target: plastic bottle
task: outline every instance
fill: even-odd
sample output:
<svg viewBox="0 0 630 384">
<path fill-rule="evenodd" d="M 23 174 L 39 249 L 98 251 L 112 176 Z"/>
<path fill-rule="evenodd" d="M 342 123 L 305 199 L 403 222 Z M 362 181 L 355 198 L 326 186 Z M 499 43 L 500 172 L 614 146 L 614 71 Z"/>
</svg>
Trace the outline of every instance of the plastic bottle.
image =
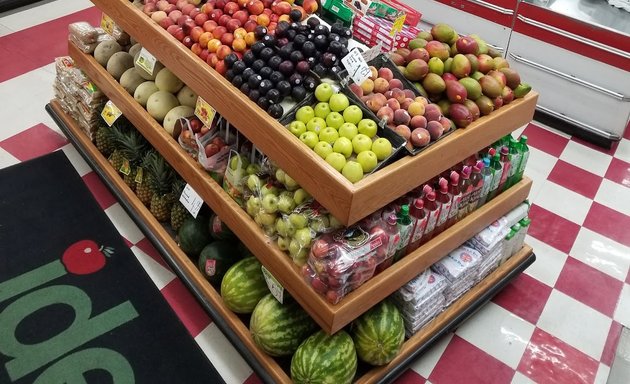
<svg viewBox="0 0 630 384">
<path fill-rule="evenodd" d="M 484 185 L 484 176 L 483 178 L 484 162 L 482 161 L 478 161 L 475 166 L 472 167 L 472 172 L 470 177 L 470 181 L 472 189 L 468 201 L 465 214 L 467 215 L 474 211 L 477 208 L 479 199 Z"/>
<path fill-rule="evenodd" d="M 516 177 L 514 176 L 516 175 L 520 165 L 521 155 L 519 142 L 514 137 L 510 136 L 509 139 L 509 154 L 511 166 L 509 170 L 508 177 L 504 188 L 506 189 L 510 187 L 515 184 Z"/>
<path fill-rule="evenodd" d="M 482 170 L 483 182 L 482 191 L 481 189 L 480 196 L 478 202 L 477 208 L 485 204 L 486 201 L 491 188 L 494 176 L 494 169 L 490 165 L 490 160 L 487 156 L 483 161 L 484 167 Z"/>
<path fill-rule="evenodd" d="M 412 227 L 410 239 L 406 252 L 408 254 L 418 248 L 421 242 L 422 237 L 424 234 L 427 225 L 427 221 L 428 217 L 424 208 L 424 201 L 419 198 L 415 200 L 414 199 L 414 203 L 411 207 L 410 211 L 410 215 L 412 219 Z"/>
<path fill-rule="evenodd" d="M 456 222 L 467 216 L 468 212 L 468 207 L 473 188 L 471 177 L 472 167 L 470 166 L 465 166 L 460 174 L 459 189 L 461 193 L 461 199 L 458 206 L 458 212 Z"/>
<path fill-rule="evenodd" d="M 459 217 L 459 212 L 463 197 L 463 194 L 460 188 L 460 174 L 454 171 L 452 171 L 449 177 L 450 181 L 448 193 L 451 200 L 451 207 L 448 216 L 447 220 L 442 230 L 448 228 L 455 223 L 456 223 Z M 468 176 L 470 171 L 470 167 L 463 167 L 461 174 L 464 174 L 464 169 L 468 169 Z"/>
<path fill-rule="evenodd" d="M 515 253 L 520 250 L 521 247 L 518 244 L 518 240 L 520 236 L 522 229 L 519 223 L 517 223 L 511 227 L 511 229 L 514 233 L 514 237 L 512 239 L 511 248 L 512 246 L 510 253 L 508 257 L 510 257 Z"/>
<path fill-rule="evenodd" d="M 490 201 L 498 194 L 499 190 L 499 185 L 502 178 L 503 165 L 501 163 L 500 158 L 500 154 L 496 153 L 491 160 L 490 166 L 493 170 L 493 175 L 492 184 L 488 193 L 486 201 Z"/>
<path fill-rule="evenodd" d="M 427 242 L 433 237 L 433 233 L 440 213 L 440 207 L 436 200 L 436 194 L 434 190 L 428 185 L 428 189 L 425 194 L 424 201 L 424 207 L 427 217 L 427 222 L 424 235 L 422 237 L 420 244 L 421 245 Z"/>
<path fill-rule="evenodd" d="M 444 230 L 447 219 L 451 209 L 452 203 L 451 196 L 449 193 L 449 185 L 448 181 L 444 178 L 440 178 L 439 183 L 439 188 L 438 192 L 436 196 L 436 200 L 440 208 L 440 212 L 433 235 L 435 236 L 439 234 Z"/>
<path fill-rule="evenodd" d="M 513 241 L 515 234 L 514 230 L 510 230 L 510 231 L 506 236 L 503 241 L 503 245 L 502 254 L 500 260 L 499 265 L 503 264 L 511 255 L 512 250 L 513 246 Z"/>
<path fill-rule="evenodd" d="M 530 152 L 527 143 L 527 136 L 521 135 L 519 142 L 520 147 L 519 149 L 521 154 L 520 159 L 519 168 L 515 175 L 514 183 L 516 183 L 522 179 L 525 169 L 529 156 Z"/>
<path fill-rule="evenodd" d="M 531 221 L 527 216 L 519 221 L 521 228 L 520 233 L 519 231 L 519 236 L 515 242 L 517 244 L 515 245 L 519 250 L 524 244 L 524 240 L 529 228 L 530 223 L 531 225 Z"/>
<path fill-rule="evenodd" d="M 400 239 L 400 234 L 398 228 L 397 222 L 397 218 L 396 214 L 390 214 L 384 221 L 384 230 L 387 237 L 387 246 L 385 254 L 385 259 L 380 262 L 376 267 L 375 273 L 379 273 L 390 266 L 394 261 L 394 257 L 397 250 Z"/>
<path fill-rule="evenodd" d="M 505 189 L 505 185 L 507 182 L 510 171 L 511 165 L 510 158 L 510 154 L 508 146 L 502 146 L 500 153 L 500 161 L 502 168 L 501 177 L 497 191 L 497 194 L 501 193 Z"/>
<path fill-rule="evenodd" d="M 412 228 L 412 219 L 410 216 L 409 205 L 404 204 L 398 213 L 397 218 L 397 225 L 400 236 L 400 240 L 394 257 L 394 262 L 400 259 L 406 254 L 406 250 L 408 245 L 410 241 L 411 232 Z"/>
</svg>

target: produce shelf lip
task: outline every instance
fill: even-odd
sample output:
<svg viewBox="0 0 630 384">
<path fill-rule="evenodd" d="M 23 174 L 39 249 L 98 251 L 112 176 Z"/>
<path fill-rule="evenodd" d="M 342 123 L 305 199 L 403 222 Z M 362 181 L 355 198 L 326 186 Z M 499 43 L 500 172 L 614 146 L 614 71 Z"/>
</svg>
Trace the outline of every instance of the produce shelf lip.
<svg viewBox="0 0 630 384">
<path fill-rule="evenodd" d="M 163 236 L 169 236 L 166 230 L 154 231 L 146 218 L 133 202 L 133 194 L 121 179 L 112 179 L 113 170 L 109 166 L 106 159 L 99 154 L 87 137 L 81 138 L 82 133 L 72 118 L 65 114 L 57 101 L 52 101 L 44 107 L 85 160 L 100 177 L 131 217 L 168 263 L 191 291 L 200 304 L 264 383 L 290 382 L 287 373 L 273 375 L 274 370 L 281 369 L 274 360 L 266 365 L 248 348 L 247 343 L 235 330 L 247 331 L 246 325 L 237 317 L 238 324 L 222 316 L 217 305 L 213 304 L 213 298 L 208 296 L 203 287 L 198 284 L 203 278 L 197 279 L 184 268 L 178 258 L 187 256 L 168 251 L 168 240 Z M 415 339 L 424 337 L 422 330 L 404 343 L 419 344 L 392 366 L 387 366 L 387 373 L 372 372 L 383 368 L 376 367 L 356 379 L 361 383 L 390 383 L 406 370 L 417 357 L 421 355 L 445 334 L 451 331 L 479 309 L 514 278 L 534 262 L 535 256 L 529 247 L 526 247 L 507 261 L 508 267 L 504 266 L 492 273 L 441 314 L 448 315 L 457 309 L 456 303 L 469 295 L 473 296 L 468 306 L 464 306 L 447 321 L 434 333 L 426 337 L 426 341 L 417 343 Z M 481 285 L 492 280 L 485 288 Z M 142 205 L 138 200 L 135 204 Z"/>
<path fill-rule="evenodd" d="M 348 181 L 312 151 L 306 150 L 301 142 L 276 120 L 271 117 L 209 66 L 128 1 L 116 0 L 91 0 L 94 4 L 114 20 L 180 78 L 238 128 L 258 147 L 308 191 L 344 225 L 351 225 L 398 198 L 445 169 L 462 160 L 508 133 L 531 121 L 538 96 L 536 92 L 531 92 L 523 98 L 517 100 L 478 120 L 465 129 L 459 129 L 414 157 L 409 156 L 395 162 L 354 184 Z"/>
</svg>

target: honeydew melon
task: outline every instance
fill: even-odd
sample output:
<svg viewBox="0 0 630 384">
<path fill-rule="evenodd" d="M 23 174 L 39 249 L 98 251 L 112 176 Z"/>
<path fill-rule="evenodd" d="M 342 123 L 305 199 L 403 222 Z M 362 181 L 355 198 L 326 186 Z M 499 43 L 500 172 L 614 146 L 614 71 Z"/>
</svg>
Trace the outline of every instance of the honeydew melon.
<svg viewBox="0 0 630 384">
<path fill-rule="evenodd" d="M 171 93 L 166 91 L 156 91 L 148 98 L 146 106 L 148 113 L 155 119 L 159 122 L 162 122 L 170 110 L 178 106 L 178 101 L 176 97 Z"/>
<path fill-rule="evenodd" d="M 147 102 L 150 96 L 159 90 L 153 81 L 145 81 L 137 87 L 134 93 L 134 99 L 140 104 L 144 107 L 146 107 Z"/>
</svg>

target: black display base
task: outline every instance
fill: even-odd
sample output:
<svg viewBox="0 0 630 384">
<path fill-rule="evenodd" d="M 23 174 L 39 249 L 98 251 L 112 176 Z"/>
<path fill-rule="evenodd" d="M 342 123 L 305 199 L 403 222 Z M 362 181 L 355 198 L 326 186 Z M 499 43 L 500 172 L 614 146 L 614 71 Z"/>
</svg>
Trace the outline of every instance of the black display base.
<svg viewBox="0 0 630 384">
<path fill-rule="evenodd" d="M 41 0 L 0 0 L 0 13 L 9 11 L 22 7 L 33 4 L 39 2 L 41 2 Z"/>
<path fill-rule="evenodd" d="M 131 204 L 124 199 L 122 193 L 109 179 L 104 171 L 95 160 L 90 157 L 85 149 L 77 139 L 74 134 L 52 108 L 51 104 L 47 104 L 45 108 L 53 119 L 89 165 L 95 171 L 140 229 L 151 242 L 173 270 L 186 286 L 232 344 L 239 352 L 263 382 L 271 384 L 276 384 L 266 369 L 241 341 L 231 327 L 212 305 L 204 299 L 202 292 L 197 288 L 190 277 L 178 265 L 166 249 L 160 238 L 152 233 Z M 390 383 L 407 370 L 416 359 L 434 345 L 441 337 L 455 329 L 481 308 L 530 265 L 536 260 L 536 254 L 532 253 L 513 269 L 504 277 L 482 294 L 460 313 L 399 364 L 394 367 L 381 379 L 377 383 Z"/>
<path fill-rule="evenodd" d="M 607 149 L 611 148 L 613 144 L 617 142 L 616 140 L 612 140 L 581 128 L 544 112 L 536 110 L 534 116 L 534 120 L 542 123 L 546 125 L 594 144 Z"/>
</svg>

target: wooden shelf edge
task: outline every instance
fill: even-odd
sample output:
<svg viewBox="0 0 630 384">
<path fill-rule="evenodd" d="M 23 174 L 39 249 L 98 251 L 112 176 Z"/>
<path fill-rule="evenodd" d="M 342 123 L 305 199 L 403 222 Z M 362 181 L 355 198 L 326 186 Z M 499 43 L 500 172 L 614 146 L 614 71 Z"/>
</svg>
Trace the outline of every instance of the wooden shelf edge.
<svg viewBox="0 0 630 384">
<path fill-rule="evenodd" d="M 259 366 L 257 373 L 271 383 L 276 382 L 287 383 L 291 382 L 286 374 L 271 357 L 259 349 L 254 342 L 247 327 L 242 322 L 239 317 L 225 306 L 220 295 L 203 277 L 195 265 L 183 252 L 172 237 L 139 200 L 135 194 L 124 182 L 102 154 L 95 147 L 71 116 L 67 115 L 62 109 L 58 101 L 54 100 L 49 104 L 52 110 L 65 126 L 64 131 L 68 131 L 75 146 L 80 147 L 80 151 L 98 171 L 101 177 L 106 179 L 108 187 L 112 188 L 129 210 L 132 217 L 152 235 L 166 253 L 161 255 L 179 272 L 180 277 L 185 276 L 193 289 L 201 295 L 200 302 L 211 315 L 223 333 L 230 338 L 232 343 L 240 343 L 239 353 L 247 352 L 243 357 L 254 367 Z M 261 372 L 261 366 L 266 370 Z"/>
<path fill-rule="evenodd" d="M 484 205 L 431 240 L 415 251 L 407 255 L 387 269 L 347 295 L 342 301 L 343 305 L 335 313 L 335 324 L 347 324 L 357 312 L 362 313 L 366 311 L 373 305 L 383 299 L 431 265 L 459 246 L 500 217 L 508 212 L 526 199 L 532 186 L 532 180 L 526 177 L 525 178 Z"/>
</svg>

